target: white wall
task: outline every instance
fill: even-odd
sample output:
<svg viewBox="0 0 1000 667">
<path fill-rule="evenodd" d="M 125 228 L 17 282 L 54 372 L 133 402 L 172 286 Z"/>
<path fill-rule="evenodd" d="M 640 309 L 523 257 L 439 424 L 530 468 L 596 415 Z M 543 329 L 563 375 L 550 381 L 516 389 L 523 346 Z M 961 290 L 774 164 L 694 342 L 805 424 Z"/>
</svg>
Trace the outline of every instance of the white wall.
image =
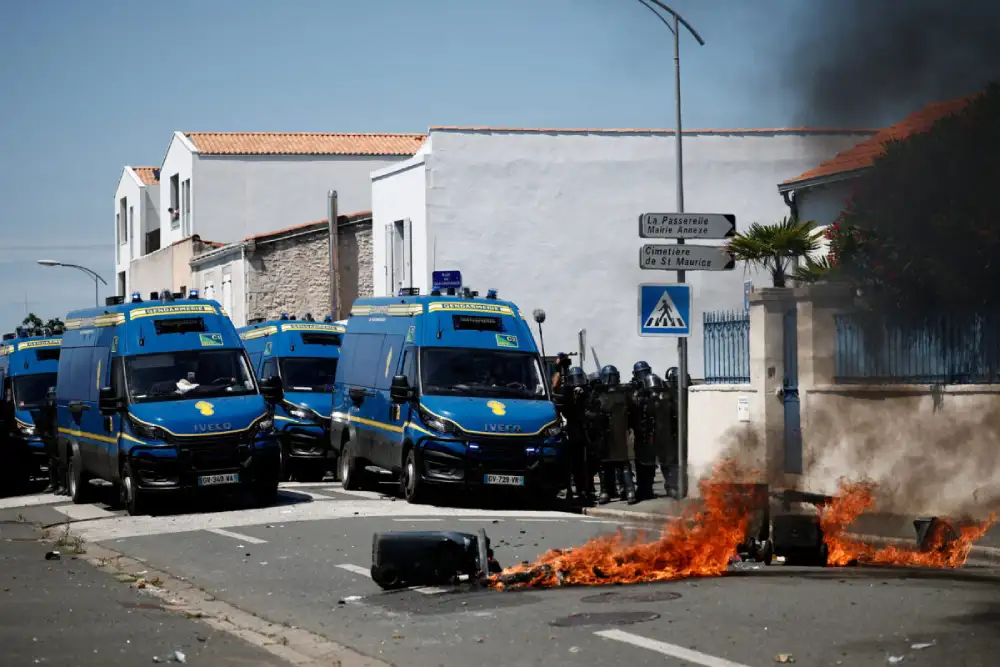
<svg viewBox="0 0 1000 667">
<path fill-rule="evenodd" d="M 676 342 L 637 336 L 637 285 L 643 282 L 675 282 L 676 273 L 639 270 L 638 216 L 641 212 L 674 210 L 674 137 L 669 133 L 433 130 L 433 148 L 427 156 L 426 243 L 427 268 L 418 287 L 428 289 L 431 255 L 436 241 L 437 269 L 460 269 L 467 285 L 484 292 L 488 288 L 499 288 L 501 298 L 513 300 L 527 313 L 538 307 L 546 309 L 545 339 L 547 351 L 577 348 L 577 331 L 584 328 L 602 363 L 629 369 L 636 360 L 647 359 L 658 373 L 676 364 Z M 691 212 L 735 213 L 741 230 L 754 221 L 772 222 L 789 213 L 775 186 L 868 137 L 864 134 L 806 135 L 800 132 L 686 133 L 684 140 L 686 209 Z M 768 280 L 746 274 L 741 265 L 731 272 L 688 272 L 695 299 L 689 359 L 691 377 L 703 376 L 701 314 L 706 310 L 743 307 L 743 279 L 754 278 L 756 286 L 769 284 Z M 382 235 L 387 220 L 375 211 L 374 232 Z M 376 285 L 385 264 L 375 261 Z M 376 253 L 385 240 L 375 238 Z"/>
<path fill-rule="evenodd" d="M 373 223 L 374 295 L 379 296 L 387 295 L 387 255 L 386 226 L 409 217 L 412 243 L 411 263 L 414 286 L 419 286 L 424 294 L 428 290 L 427 281 L 433 268 L 433 248 L 428 248 L 428 235 L 426 229 L 427 156 L 421 154 L 404 162 L 372 173 L 371 180 Z"/>
<path fill-rule="evenodd" d="M 245 268 L 242 250 L 236 250 L 218 255 L 192 268 L 192 282 L 204 298 L 213 298 L 223 306 L 236 327 L 246 326 L 246 309 Z M 232 286 L 231 307 L 227 307 L 223 293 L 223 283 L 225 275 L 230 275 Z M 210 284 L 214 284 L 215 290 L 214 296 L 206 294 L 206 289 Z"/>
<path fill-rule="evenodd" d="M 117 277 L 119 272 L 126 271 L 126 285 L 125 294 L 130 294 L 129 265 L 131 260 L 140 256 L 143 249 L 143 231 L 145 227 L 144 215 L 145 189 L 149 186 L 144 186 L 127 166 L 122 172 L 115 194 L 112 220 L 118 221 L 116 217 L 120 212 L 120 200 L 126 198 L 125 217 L 125 224 L 127 231 L 127 238 L 119 236 L 117 225 L 113 225 L 115 242 L 115 274 L 111 289 L 117 293 Z M 132 224 L 128 225 L 129 209 L 132 208 Z"/>
<path fill-rule="evenodd" d="M 197 222 L 195 232 L 206 240 L 229 243 L 254 235 L 327 218 L 327 192 L 332 189 L 338 191 L 338 211 L 340 215 L 370 210 L 372 205 L 371 172 L 397 162 L 403 158 L 344 156 L 215 156 L 198 155 L 195 160 L 197 202 L 193 205 Z M 160 178 L 167 179 L 165 168 Z"/>
<path fill-rule="evenodd" d="M 168 209 L 172 207 L 171 200 L 171 176 L 178 175 L 178 198 L 180 198 L 180 184 L 187 179 L 191 179 L 192 216 L 198 212 L 196 191 L 197 187 L 194 177 L 194 158 L 190 142 L 180 132 L 175 132 L 169 145 L 161 167 L 160 176 L 159 210 L 161 234 L 161 246 L 167 246 L 186 237 L 182 218 L 172 221 Z M 192 233 L 198 233 L 192 218 Z M 216 240 L 206 236 L 202 236 L 207 240 Z"/>
</svg>

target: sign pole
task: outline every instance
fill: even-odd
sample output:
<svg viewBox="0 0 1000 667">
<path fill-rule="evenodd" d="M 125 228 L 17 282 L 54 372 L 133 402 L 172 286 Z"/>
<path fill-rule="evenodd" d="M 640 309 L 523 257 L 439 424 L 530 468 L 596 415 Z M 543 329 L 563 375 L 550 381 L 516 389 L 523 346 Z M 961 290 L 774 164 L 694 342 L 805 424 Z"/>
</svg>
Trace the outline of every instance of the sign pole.
<svg viewBox="0 0 1000 667">
<path fill-rule="evenodd" d="M 687 401 L 688 353 L 687 336 L 680 336 L 677 342 L 678 348 L 678 430 L 677 452 L 678 458 L 677 481 L 677 494 L 679 500 L 688 497 L 687 450 Z M 673 24 L 675 79 L 675 102 L 676 122 L 675 126 L 676 150 L 676 200 L 678 212 L 684 214 L 683 165 L 682 140 L 681 95 L 679 43 L 680 39 L 678 14 L 673 13 Z M 678 283 L 685 283 L 685 271 L 677 271 Z M 676 243 L 681 246 L 685 242 L 683 238 L 679 238 Z"/>
</svg>

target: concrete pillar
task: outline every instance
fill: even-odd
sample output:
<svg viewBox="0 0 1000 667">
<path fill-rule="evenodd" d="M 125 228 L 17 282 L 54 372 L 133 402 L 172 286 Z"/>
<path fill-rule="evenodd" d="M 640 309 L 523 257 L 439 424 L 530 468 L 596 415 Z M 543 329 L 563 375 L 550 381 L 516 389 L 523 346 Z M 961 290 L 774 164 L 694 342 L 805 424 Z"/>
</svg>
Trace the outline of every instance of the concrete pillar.
<svg viewBox="0 0 1000 667">
<path fill-rule="evenodd" d="M 794 289 L 798 312 L 797 331 L 798 335 L 799 385 L 803 394 L 813 387 L 833 384 L 835 375 L 836 315 L 849 311 L 853 302 L 851 289 L 843 285 L 815 284 Z"/>
<path fill-rule="evenodd" d="M 795 306 L 793 290 L 789 288 L 763 288 L 755 291 L 750 297 L 750 350 L 751 384 L 754 389 L 751 401 L 751 412 L 759 454 L 761 471 L 766 477 L 761 481 L 774 485 L 781 485 L 783 481 L 784 453 L 784 405 L 779 391 L 782 387 L 784 372 L 783 349 L 783 318 L 786 311 Z"/>
</svg>

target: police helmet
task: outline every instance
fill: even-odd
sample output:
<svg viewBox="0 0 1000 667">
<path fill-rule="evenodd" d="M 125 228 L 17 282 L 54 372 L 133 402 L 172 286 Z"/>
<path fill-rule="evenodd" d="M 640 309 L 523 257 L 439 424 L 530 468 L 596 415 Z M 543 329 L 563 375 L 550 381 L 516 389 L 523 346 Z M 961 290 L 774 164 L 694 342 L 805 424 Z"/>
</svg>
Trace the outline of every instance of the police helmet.
<svg viewBox="0 0 1000 667">
<path fill-rule="evenodd" d="M 607 365 L 600 369 L 600 378 L 602 383 L 608 386 L 616 386 L 620 384 L 620 374 L 617 368 L 612 365 Z"/>
<path fill-rule="evenodd" d="M 638 380 L 642 381 L 653 373 L 651 367 L 646 361 L 638 361 L 633 366 L 633 377 Z"/>
<path fill-rule="evenodd" d="M 584 387 L 587 383 L 587 376 L 583 369 L 579 367 L 571 367 L 567 374 L 565 382 L 567 387 Z"/>
<path fill-rule="evenodd" d="M 588 374 L 587 378 L 590 385 L 601 385 L 601 379 L 599 374 L 597 372 Z"/>
<path fill-rule="evenodd" d="M 665 387 L 663 380 L 658 376 L 652 373 L 650 373 L 644 377 L 644 384 L 645 388 L 653 392 L 662 391 Z"/>
</svg>

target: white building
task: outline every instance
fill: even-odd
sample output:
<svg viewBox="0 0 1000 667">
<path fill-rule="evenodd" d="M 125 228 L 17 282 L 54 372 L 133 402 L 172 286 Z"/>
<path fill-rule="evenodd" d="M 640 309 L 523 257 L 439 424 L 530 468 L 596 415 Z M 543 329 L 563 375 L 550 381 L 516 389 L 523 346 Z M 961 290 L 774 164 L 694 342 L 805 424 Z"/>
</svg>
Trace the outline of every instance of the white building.
<svg viewBox="0 0 1000 667">
<path fill-rule="evenodd" d="M 315 220 L 327 217 L 327 191 L 337 190 L 340 211 L 371 210 L 371 172 L 414 155 L 425 135 L 398 134 L 242 133 L 174 132 L 159 170 L 162 186 L 157 192 L 158 224 L 145 223 L 144 234 L 158 233 L 160 248 L 194 236 L 223 244 L 286 227 L 290 221 Z M 118 292 L 147 291 L 169 283 L 178 277 L 163 276 L 149 285 L 131 285 L 127 258 L 139 261 L 150 251 L 131 234 L 119 234 L 121 261 L 116 262 Z M 116 216 L 121 196 L 116 195 Z"/>
<path fill-rule="evenodd" d="M 908 116 L 899 123 L 883 129 L 864 141 L 848 148 L 800 175 L 779 183 L 778 190 L 794 213 L 802 220 L 812 220 L 822 227 L 834 222 L 844 210 L 851 195 L 855 179 L 871 168 L 875 159 L 883 153 L 886 144 L 892 140 L 902 140 L 911 135 L 927 131 L 938 119 L 959 112 L 970 101 L 969 96 L 958 99 L 930 104 Z"/>
<path fill-rule="evenodd" d="M 527 313 L 542 307 L 549 315 L 544 325 L 546 353 L 578 350 L 578 331 L 584 329 L 602 364 L 614 363 L 626 375 L 635 361 L 645 358 L 659 374 L 676 363 L 676 346 L 672 340 L 638 337 L 638 284 L 645 282 L 675 282 L 676 273 L 639 269 L 638 216 L 644 212 L 669 212 L 675 208 L 675 138 L 670 130 L 549 130 L 434 127 L 417 156 L 372 173 L 374 294 L 386 295 L 405 285 L 429 290 L 432 270 L 460 269 L 466 284 L 482 292 L 493 287 Z M 781 197 L 775 196 L 774 185 L 873 135 L 869 130 L 725 130 L 684 132 L 684 177 L 686 210 L 691 212 L 736 214 L 739 231 L 755 221 L 772 222 L 789 213 Z M 702 312 L 709 310 L 742 308 L 745 271 L 741 265 L 734 272 L 687 272 L 694 296 L 689 362 L 692 378 L 702 377 Z"/>
<path fill-rule="evenodd" d="M 115 256 L 116 294 L 126 294 L 128 270 L 131 260 L 155 251 L 160 248 L 159 229 L 159 168 L 126 166 L 123 170 L 115 194 Z"/>
</svg>

